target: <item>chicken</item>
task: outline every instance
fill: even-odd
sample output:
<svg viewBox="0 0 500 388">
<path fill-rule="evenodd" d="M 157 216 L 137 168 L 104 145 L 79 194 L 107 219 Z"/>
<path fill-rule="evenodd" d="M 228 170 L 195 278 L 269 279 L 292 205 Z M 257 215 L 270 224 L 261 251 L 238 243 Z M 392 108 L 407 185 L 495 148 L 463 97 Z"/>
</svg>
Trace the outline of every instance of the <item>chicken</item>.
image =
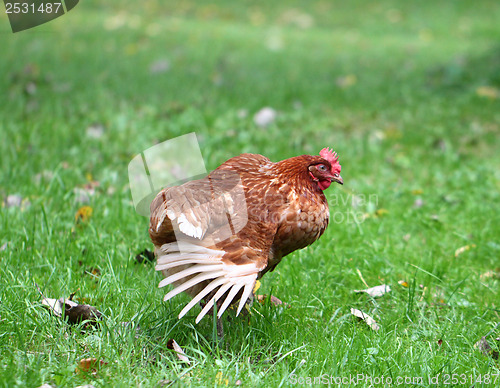
<svg viewBox="0 0 500 388">
<path fill-rule="evenodd" d="M 333 181 L 343 185 L 337 154 L 328 148 L 324 148 L 318 156 L 302 155 L 274 163 L 264 156 L 255 154 L 243 154 L 229 159 L 206 177 L 161 190 L 152 202 L 149 232 L 157 258 L 156 270 L 162 271 L 165 278 L 159 283 L 160 288 L 172 283 L 175 287 L 165 295 L 165 301 L 184 291 L 194 298 L 179 313 L 179 319 L 200 301 L 203 307 L 196 319 L 197 324 L 216 304 L 219 319 L 230 304 L 239 301 L 237 316 L 252 294 L 256 280 L 275 268 L 283 257 L 316 241 L 324 232 L 329 222 L 329 211 L 327 201 L 323 192 Z"/>
</svg>

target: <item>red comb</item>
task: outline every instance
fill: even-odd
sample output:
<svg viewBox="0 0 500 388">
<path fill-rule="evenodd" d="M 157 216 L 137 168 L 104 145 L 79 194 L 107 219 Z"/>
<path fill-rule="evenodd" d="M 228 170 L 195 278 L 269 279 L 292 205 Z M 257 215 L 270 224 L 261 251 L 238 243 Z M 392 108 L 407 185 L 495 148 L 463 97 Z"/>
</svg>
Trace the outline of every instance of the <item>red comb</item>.
<svg viewBox="0 0 500 388">
<path fill-rule="evenodd" d="M 338 162 L 338 158 L 337 153 L 332 150 L 329 149 L 329 147 L 325 147 L 327 148 L 323 148 L 320 152 L 319 155 L 330 163 L 332 167 L 331 171 L 333 172 L 331 173 L 340 173 L 341 170 L 341 166 Z"/>
</svg>

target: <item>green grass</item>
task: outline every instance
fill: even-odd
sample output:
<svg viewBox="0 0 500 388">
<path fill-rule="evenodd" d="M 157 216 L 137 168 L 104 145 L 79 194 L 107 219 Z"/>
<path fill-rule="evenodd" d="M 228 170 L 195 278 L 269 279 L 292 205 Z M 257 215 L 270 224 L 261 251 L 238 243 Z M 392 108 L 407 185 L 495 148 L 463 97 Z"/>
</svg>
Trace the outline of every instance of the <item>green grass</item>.
<svg viewBox="0 0 500 388">
<path fill-rule="evenodd" d="M 30 205 L 0 209 L 0 258 L 0 384 L 7 387 L 37 387 L 45 383 L 67 388 L 92 382 L 96 386 L 159 386 L 162 380 L 172 380 L 174 386 L 234 386 L 238 379 L 245 386 L 277 386 L 320 375 L 422 378 L 421 387 L 440 374 L 465 374 L 467 378 L 499 373 L 499 363 L 472 347 L 485 334 L 492 345 L 498 336 L 500 280 L 479 276 L 500 266 L 500 75 L 500 9 L 496 1 L 470 2 L 309 2 L 217 2 L 211 5 L 165 5 L 161 2 L 100 2 L 87 0 L 62 18 L 28 31 L 12 34 L 4 12 L 0 18 L 1 49 L 0 162 L 0 198 L 19 193 Z M 327 190 L 333 222 L 319 242 L 284 259 L 277 270 L 264 276 L 259 293 L 274 294 L 291 305 L 290 309 L 255 303 L 248 317 L 226 317 L 224 342 L 218 341 L 210 317 L 195 325 L 196 310 L 178 322 L 176 316 L 189 298 L 181 295 L 166 303 L 153 265 L 135 263 L 136 253 L 152 247 L 147 234 L 148 220 L 135 212 L 128 187 L 127 165 L 133 156 L 159 142 L 192 131 L 197 133 L 207 168 L 213 169 L 228 158 L 243 152 L 261 153 L 275 161 L 331 146 L 339 153 L 345 185 Z M 76 300 L 94 305 L 105 315 L 101 325 L 93 330 L 71 327 L 43 309 L 35 281 L 48 298 L 66 297 L 77 289 Z M 73 189 L 84 187 L 91 179 L 100 182 L 89 202 L 94 214 L 87 223 L 75 225 L 75 214 L 80 207 Z M 264 130 L 255 126 L 252 115 L 266 105 L 281 112 L 275 123 Z M 357 270 L 370 286 L 390 284 L 393 292 L 375 300 L 352 291 L 364 287 Z M 377 333 L 349 316 L 351 306 L 374 316 L 381 327 Z M 79 360 L 92 357 L 106 362 L 95 374 L 74 372 Z M 186 367 L 166 345 L 173 337 L 192 360 Z M 165 73 L 151 74 L 150 65 L 166 58 L 171 66 Z M 94 122 L 104 126 L 103 136 L 94 140 L 85 131 Z M 477 88 L 488 86 L 498 97 L 482 97 Z M 455 251 L 465 245 L 475 246 L 455 258 Z M 397 284 L 406 279 L 409 288 Z"/>
</svg>

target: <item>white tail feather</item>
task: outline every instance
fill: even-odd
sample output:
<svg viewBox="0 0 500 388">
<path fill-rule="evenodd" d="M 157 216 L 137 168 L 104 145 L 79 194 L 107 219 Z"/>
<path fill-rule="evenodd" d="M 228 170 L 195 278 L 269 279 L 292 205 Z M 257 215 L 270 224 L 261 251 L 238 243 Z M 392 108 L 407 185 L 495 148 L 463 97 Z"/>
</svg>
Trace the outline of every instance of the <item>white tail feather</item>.
<svg viewBox="0 0 500 388">
<path fill-rule="evenodd" d="M 177 267 L 178 266 L 189 264 L 208 264 L 213 263 L 213 260 L 201 259 L 194 259 L 190 260 L 180 260 L 165 264 L 157 265 L 155 267 L 156 270 L 159 271 Z"/>
<path fill-rule="evenodd" d="M 227 264 L 222 261 L 225 252 L 186 242 L 180 242 L 180 244 L 174 243 L 165 244 L 157 249 L 158 261 L 155 269 L 169 273 L 169 269 L 182 266 L 188 267 L 178 272 L 173 271 L 159 283 L 159 288 L 175 282 L 176 287 L 166 294 L 164 298 L 165 301 L 186 290 L 197 285 L 204 285 L 203 289 L 196 294 L 193 298 L 182 310 L 179 315 L 179 319 L 186 314 L 199 302 L 219 286 L 218 290 L 197 316 L 196 323 L 198 323 L 218 301 L 222 297 L 229 291 L 218 313 L 219 319 L 240 291 L 244 287 L 237 311 L 238 316 L 252 292 L 259 270 L 254 263 L 242 265 Z M 204 286 L 208 279 L 214 279 Z"/>
<path fill-rule="evenodd" d="M 165 295 L 164 300 L 165 302 L 181 292 L 186 290 L 203 281 L 221 276 L 222 276 L 226 273 L 223 271 L 219 271 L 217 272 L 211 272 L 199 275 L 191 279 L 179 286 L 178 286 Z"/>
<path fill-rule="evenodd" d="M 247 300 L 250 296 L 253 290 L 255 279 L 254 281 L 250 283 L 248 281 L 245 285 L 245 287 L 241 298 L 239 304 L 236 315 L 237 317 L 241 311 Z M 255 278 L 256 280 L 256 276 L 255 274 Z"/>
<path fill-rule="evenodd" d="M 211 307 L 213 307 L 215 303 L 219 300 L 232 285 L 231 283 L 227 283 L 222 286 L 221 286 L 217 292 L 202 310 L 196 319 L 196 323 L 197 323 L 207 314 Z"/>
<path fill-rule="evenodd" d="M 221 307 L 219 312 L 218 313 L 218 317 L 219 319 L 232 301 L 243 285 L 244 284 L 236 284 L 234 285 L 233 285 L 229 293 Z"/>
<path fill-rule="evenodd" d="M 179 319 L 181 318 L 204 297 L 210 292 L 216 288 L 216 287 L 220 286 L 225 282 L 225 278 L 219 278 L 212 281 L 186 305 L 180 313 L 179 315 Z"/>
<path fill-rule="evenodd" d="M 203 272 L 210 273 L 222 269 L 223 265 L 222 263 L 220 264 L 215 264 L 202 266 L 198 265 L 194 265 L 182 271 L 176 273 L 162 280 L 159 284 L 159 288 L 163 287 L 195 273 Z"/>
<path fill-rule="evenodd" d="M 180 249 L 177 243 L 178 242 L 168 243 L 161 246 L 160 251 L 164 254 L 177 252 L 181 252 L 184 254 L 189 252 L 192 253 L 196 253 L 201 252 L 209 255 L 220 256 L 222 251 L 208 248 L 201 245 L 197 245 L 187 242 L 180 241 Z"/>
</svg>

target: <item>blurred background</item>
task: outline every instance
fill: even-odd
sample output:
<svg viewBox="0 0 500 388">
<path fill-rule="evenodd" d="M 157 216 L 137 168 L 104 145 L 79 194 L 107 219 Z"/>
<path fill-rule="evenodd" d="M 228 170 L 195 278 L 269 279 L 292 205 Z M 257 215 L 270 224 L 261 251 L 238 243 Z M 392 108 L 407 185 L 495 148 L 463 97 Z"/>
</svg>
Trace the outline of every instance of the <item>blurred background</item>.
<svg viewBox="0 0 500 388">
<path fill-rule="evenodd" d="M 3 319 L 14 334 L 16 322 L 26 322 L 26 330 L 36 330 L 22 301 L 39 299 L 33 279 L 58 298 L 80 288 L 81 295 L 104 310 L 122 304 L 120 313 L 130 317 L 147 302 L 160 307 L 163 293 L 155 289 L 160 277 L 151 268 L 134 265 L 137 252 L 151 247 L 147 234 L 148 220 L 135 213 L 128 185 L 127 165 L 134 156 L 157 143 L 195 131 L 207 168 L 212 170 L 227 159 L 244 152 L 260 153 L 275 161 L 332 146 L 339 155 L 345 184 L 327 191 L 333 214 L 341 214 L 316 247 L 297 254 L 264 279 L 264 291 L 272 289 L 286 300 L 299 300 L 298 279 L 308 286 L 301 295 L 320 295 L 325 304 L 315 305 L 318 320 L 352 300 L 351 288 L 361 288 L 356 270 L 361 270 L 370 285 L 412 278 L 430 288 L 438 284 L 444 294 L 460 296 L 460 306 L 473 306 L 461 317 L 448 317 L 460 332 L 465 321 L 474 322 L 471 338 L 482 337 L 498 312 L 498 280 L 484 289 L 480 275 L 499 267 L 500 111 L 500 7 L 497 0 L 416 1 L 217 1 L 213 2 L 109 1 L 84 0 L 65 15 L 40 26 L 13 34 L 4 10 L 0 14 L 0 200 L 0 242 Z M 387 324 L 407 313 L 405 296 L 393 297 Z M 164 307 L 174 317 L 182 301 Z M 447 298 L 423 292 L 429 303 Z M 459 358 L 468 344 L 461 341 L 455 349 Z M 354 359 L 352 364 L 364 369 L 368 361 Z M 352 213 L 360 217 L 357 222 L 346 220 Z M 335 291 L 325 296 L 325 283 Z"/>
<path fill-rule="evenodd" d="M 317 153 L 322 147 L 331 146 L 340 154 L 348 192 L 377 193 L 403 185 L 413 190 L 426 186 L 444 196 L 447 189 L 471 187 L 470 182 L 478 182 L 493 174 L 498 189 L 498 168 L 500 30 L 497 25 L 500 10 L 495 1 L 422 3 L 381 2 L 291 1 L 275 4 L 264 2 L 195 2 L 165 3 L 150 0 L 139 5 L 132 1 L 104 3 L 92 0 L 81 2 L 66 15 L 38 27 L 12 34 L 5 12 L 1 14 L 2 57 L 0 61 L 2 98 L 0 130 L 2 134 L 0 187 L 2 196 L 18 193 L 22 198 L 42 196 L 56 171 L 68 201 L 74 187 L 99 181 L 99 191 L 127 191 L 127 164 L 135 155 L 157 143 L 185 133 L 196 131 L 207 168 L 214 169 L 223 161 L 242 152 L 262 153 L 274 161 L 304 153 Z M 46 199 L 55 211 L 67 209 L 61 201 Z"/>
</svg>

